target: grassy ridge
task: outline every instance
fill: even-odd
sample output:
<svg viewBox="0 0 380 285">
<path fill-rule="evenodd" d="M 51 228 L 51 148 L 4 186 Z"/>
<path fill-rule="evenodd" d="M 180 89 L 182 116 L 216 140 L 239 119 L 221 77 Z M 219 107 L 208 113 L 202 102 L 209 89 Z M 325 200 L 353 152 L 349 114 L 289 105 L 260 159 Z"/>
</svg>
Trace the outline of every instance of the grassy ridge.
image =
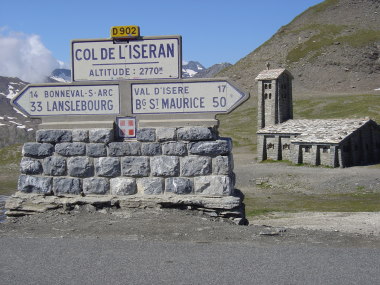
<svg viewBox="0 0 380 285">
<path fill-rule="evenodd" d="M 0 149 L 0 195 L 11 195 L 16 191 L 17 187 L 17 181 L 19 174 L 19 166 L 21 158 L 21 145 L 12 145 Z"/>
</svg>

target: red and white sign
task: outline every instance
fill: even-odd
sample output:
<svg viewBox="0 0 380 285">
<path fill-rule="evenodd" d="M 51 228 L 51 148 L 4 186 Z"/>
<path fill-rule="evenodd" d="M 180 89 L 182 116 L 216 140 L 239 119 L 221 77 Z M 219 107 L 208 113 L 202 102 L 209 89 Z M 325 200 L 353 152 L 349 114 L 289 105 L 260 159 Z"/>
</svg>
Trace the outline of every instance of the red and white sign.
<svg viewBox="0 0 380 285">
<path fill-rule="evenodd" d="M 136 136 L 136 119 L 133 117 L 119 117 L 118 119 L 117 117 L 118 133 L 119 137 L 124 138 L 135 138 Z"/>
</svg>

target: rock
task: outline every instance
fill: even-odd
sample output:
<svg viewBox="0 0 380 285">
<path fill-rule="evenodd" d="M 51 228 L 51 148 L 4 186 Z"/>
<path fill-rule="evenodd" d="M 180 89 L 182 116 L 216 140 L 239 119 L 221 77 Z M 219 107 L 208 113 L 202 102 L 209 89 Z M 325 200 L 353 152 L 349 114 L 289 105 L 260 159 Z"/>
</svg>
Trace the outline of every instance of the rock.
<svg viewBox="0 0 380 285">
<path fill-rule="evenodd" d="M 168 141 L 172 141 L 176 140 L 176 128 L 157 128 L 156 131 L 157 139 L 159 142 Z"/>
<path fill-rule="evenodd" d="M 37 130 L 36 134 L 36 138 L 37 142 L 48 143 L 52 143 L 71 142 L 72 140 L 72 131 L 70 130 Z"/>
<path fill-rule="evenodd" d="M 132 195 L 137 193 L 137 189 L 136 180 L 133 178 L 116 177 L 118 178 L 114 178 L 110 179 L 110 191 L 112 195 Z"/>
<path fill-rule="evenodd" d="M 107 149 L 105 144 L 103 143 L 88 143 L 86 146 L 86 155 L 90 157 L 98 157 L 107 156 Z"/>
<path fill-rule="evenodd" d="M 167 155 L 183 156 L 187 154 L 187 146 L 185 143 L 181 142 L 169 142 L 167 143 L 163 143 L 162 146 L 162 154 Z"/>
<path fill-rule="evenodd" d="M 137 129 L 137 133 L 136 136 L 138 141 L 145 142 L 155 142 L 156 140 L 156 133 L 154 128 L 139 128 L 141 129 Z"/>
<path fill-rule="evenodd" d="M 109 180 L 106 178 L 93 177 L 89 178 L 84 178 L 83 181 L 83 192 L 86 194 L 106 194 L 109 192 L 110 186 Z"/>
<path fill-rule="evenodd" d="M 27 175 L 20 175 L 18 182 L 18 190 L 25 193 L 47 194 L 51 194 L 52 188 L 52 178 L 50 177 L 33 176 Z"/>
<path fill-rule="evenodd" d="M 136 156 L 141 155 L 141 143 L 139 142 L 113 142 L 108 145 L 108 155 L 111 156 Z"/>
<path fill-rule="evenodd" d="M 161 155 L 161 144 L 159 143 L 142 143 L 141 148 L 141 154 L 144 156 L 152 156 Z"/>
<path fill-rule="evenodd" d="M 197 142 L 189 143 L 188 148 L 190 154 L 205 155 L 213 156 L 220 155 L 225 155 L 230 153 L 232 149 L 232 145 L 230 140 L 225 139 L 223 140 Z"/>
<path fill-rule="evenodd" d="M 179 158 L 175 156 L 158 156 L 150 158 L 151 174 L 154 176 L 161 176 L 165 177 L 174 176 L 178 176 L 179 174 L 180 166 L 179 162 Z"/>
<path fill-rule="evenodd" d="M 68 159 L 67 165 L 68 169 L 68 173 L 70 176 L 77 177 L 88 177 L 93 176 L 94 172 L 93 162 L 87 157 L 72 157 Z"/>
<path fill-rule="evenodd" d="M 54 151 L 54 147 L 52 144 L 48 143 L 35 143 L 29 142 L 31 143 L 25 143 L 23 146 L 22 152 L 23 156 L 29 157 L 40 158 L 46 157 L 52 155 Z"/>
<path fill-rule="evenodd" d="M 55 195 L 67 194 L 71 194 L 78 195 L 82 192 L 81 182 L 79 178 L 56 177 L 55 177 L 53 179 L 53 191 Z"/>
<path fill-rule="evenodd" d="M 193 184 L 191 179 L 180 177 L 170 177 L 172 178 L 167 178 L 165 181 L 165 192 L 177 194 L 189 194 L 193 192 Z"/>
<path fill-rule="evenodd" d="M 75 142 L 86 142 L 86 144 L 89 140 L 89 131 L 87 130 L 78 129 L 74 129 L 73 131 L 72 129 L 72 141 Z"/>
<path fill-rule="evenodd" d="M 55 146 L 55 152 L 60 155 L 65 156 L 82 156 L 86 154 L 86 144 L 81 142 L 75 142 L 71 143 L 57 143 Z"/>
<path fill-rule="evenodd" d="M 20 165 L 20 172 L 23 174 L 41 174 L 43 170 L 41 162 L 39 160 L 27 157 L 23 157 L 21 160 Z"/>
<path fill-rule="evenodd" d="M 121 171 L 123 176 L 139 177 L 148 176 L 150 172 L 150 168 L 149 159 L 148 157 L 140 156 L 132 156 L 128 157 L 122 157 L 121 162 L 121 167 L 122 167 Z"/>
<path fill-rule="evenodd" d="M 119 176 L 121 172 L 120 167 L 120 159 L 117 157 L 103 157 L 95 159 L 95 171 L 98 176 L 105 177 L 114 177 Z"/>
<path fill-rule="evenodd" d="M 181 176 L 189 177 L 196 176 L 211 174 L 211 159 L 210 157 L 200 156 L 185 156 L 187 157 L 182 157 L 180 158 L 181 164 Z"/>
<path fill-rule="evenodd" d="M 109 143 L 113 141 L 114 137 L 114 133 L 113 129 L 90 129 L 89 132 L 89 141 L 92 143 Z"/>
<path fill-rule="evenodd" d="M 233 186 L 231 182 L 231 179 L 227 176 L 218 176 L 213 175 L 209 176 L 206 176 L 194 177 L 194 187 L 195 193 L 201 194 L 214 195 L 231 195 L 233 191 Z"/>
<path fill-rule="evenodd" d="M 191 141 L 196 141 L 209 140 L 214 139 L 215 135 L 212 129 L 211 128 L 201 127 L 185 127 L 183 128 L 179 128 L 177 131 L 177 138 L 178 140 Z"/>
<path fill-rule="evenodd" d="M 215 175 L 228 175 L 232 172 L 233 168 L 233 159 L 229 156 L 218 156 L 212 159 L 212 173 Z"/>
<path fill-rule="evenodd" d="M 45 158 L 43 161 L 43 166 L 44 174 L 46 175 L 59 176 L 66 175 L 66 159 L 62 157 L 56 156 L 52 156 Z"/>
<path fill-rule="evenodd" d="M 137 185 L 138 191 L 147 195 L 155 195 L 162 194 L 163 192 L 163 185 L 164 181 L 162 178 L 156 177 L 148 177 L 146 178 L 141 178 L 137 179 Z"/>
</svg>

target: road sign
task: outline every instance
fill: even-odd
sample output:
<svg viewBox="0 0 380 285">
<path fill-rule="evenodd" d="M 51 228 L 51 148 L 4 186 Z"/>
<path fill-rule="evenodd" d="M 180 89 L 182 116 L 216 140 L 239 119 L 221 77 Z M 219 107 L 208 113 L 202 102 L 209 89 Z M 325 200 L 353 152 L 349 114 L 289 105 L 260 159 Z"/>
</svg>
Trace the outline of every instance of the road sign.
<svg viewBox="0 0 380 285">
<path fill-rule="evenodd" d="M 74 84 L 54 84 L 35 85 L 31 84 L 25 88 L 12 100 L 12 104 L 27 115 L 31 117 L 54 116 L 79 115 L 100 115 L 117 114 L 120 112 L 119 86 L 118 84 L 103 84 L 105 85 L 93 84 L 80 85 Z"/>
<path fill-rule="evenodd" d="M 198 81 L 194 80 L 188 81 L 183 80 L 180 82 L 167 82 L 163 83 L 159 82 L 151 83 L 135 83 L 131 84 L 132 102 L 132 114 L 152 114 L 175 113 L 228 113 L 249 97 L 226 80 L 217 80 L 211 79 Z"/>
<path fill-rule="evenodd" d="M 145 79 L 177 79 L 181 78 L 182 61 L 181 36 L 163 36 L 161 37 L 142 37 L 137 39 L 126 41 L 116 41 L 107 39 L 89 40 L 72 40 L 72 77 L 73 81 L 100 81 L 115 80 L 136 79 L 140 80 Z"/>
<path fill-rule="evenodd" d="M 138 26 L 132 25 L 134 26 L 113 26 L 111 29 L 111 38 L 126 39 L 136 38 L 140 36 L 140 30 L 139 26 Z"/>
</svg>

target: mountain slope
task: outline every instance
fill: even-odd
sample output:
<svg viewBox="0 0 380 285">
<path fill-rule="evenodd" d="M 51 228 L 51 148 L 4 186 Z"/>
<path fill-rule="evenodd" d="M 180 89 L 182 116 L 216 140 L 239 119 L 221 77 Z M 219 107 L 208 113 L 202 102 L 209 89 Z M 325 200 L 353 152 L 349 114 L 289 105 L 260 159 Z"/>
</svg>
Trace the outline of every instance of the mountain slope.
<svg viewBox="0 0 380 285">
<path fill-rule="evenodd" d="M 0 147 L 12 144 L 25 142 L 26 141 L 34 141 L 34 134 L 36 127 L 36 122 L 28 118 L 17 110 L 11 106 L 10 101 L 15 95 L 25 87 L 28 83 L 25 82 L 17 78 L 4 77 L 0 76 Z"/>
<path fill-rule="evenodd" d="M 370 92 L 380 87 L 380 2 L 376 0 L 327 0 L 310 8 L 298 16 L 290 23 L 282 28 L 266 42 L 234 65 L 222 71 L 218 76 L 226 76 L 236 81 L 249 90 L 256 93 L 254 79 L 261 70 L 265 69 L 268 61 L 271 68 L 285 67 L 295 76 L 294 85 L 295 94 L 321 92 L 325 93 Z"/>
</svg>

